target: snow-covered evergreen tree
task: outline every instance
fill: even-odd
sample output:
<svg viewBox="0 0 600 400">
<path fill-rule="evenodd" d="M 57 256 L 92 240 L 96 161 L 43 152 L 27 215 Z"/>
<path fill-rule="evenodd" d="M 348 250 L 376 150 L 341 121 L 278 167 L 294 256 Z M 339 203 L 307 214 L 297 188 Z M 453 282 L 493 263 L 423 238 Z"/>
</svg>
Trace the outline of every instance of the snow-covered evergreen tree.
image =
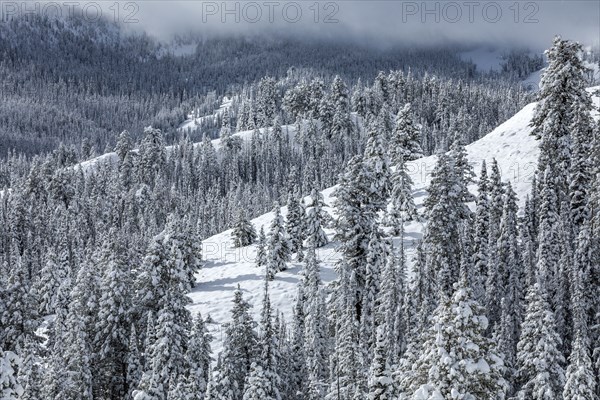
<svg viewBox="0 0 600 400">
<path fill-rule="evenodd" d="M 270 280 L 274 279 L 276 273 L 287 269 L 287 263 L 290 258 L 290 249 L 288 240 L 286 236 L 284 225 L 284 220 L 281 215 L 278 203 L 275 203 L 273 211 L 274 217 L 271 223 L 270 228 L 267 245 L 267 261 L 266 265 L 267 271 L 267 276 Z"/>
<path fill-rule="evenodd" d="M 543 283 L 537 281 L 528 291 L 526 300 L 527 304 L 525 318 L 521 330 L 521 335 L 517 347 L 517 362 L 518 368 L 517 381 L 517 399 L 548 400 L 560 398 L 565 382 L 565 375 L 563 367 L 565 360 L 559 349 L 561 345 L 561 338 L 556 334 L 554 315 L 546 298 L 547 294 L 544 289 Z"/>
<path fill-rule="evenodd" d="M 304 294 L 306 298 L 304 344 L 304 351 L 308 375 L 307 378 L 307 398 L 316 400 L 323 398 L 326 386 L 327 370 L 327 349 L 328 341 L 326 335 L 327 323 L 323 309 L 325 308 L 322 290 L 320 287 L 321 280 L 319 262 L 315 253 L 315 248 L 312 242 L 307 250 L 305 261 L 305 274 Z"/>
<path fill-rule="evenodd" d="M 231 322 L 227 325 L 223 348 L 223 352 L 220 356 L 220 360 L 214 372 L 209 399 L 238 399 L 242 397 L 244 388 L 244 382 L 250 370 L 251 365 L 256 359 L 258 337 L 254 329 L 255 323 L 249 313 L 250 304 L 243 299 L 242 292 L 239 286 L 234 295 Z"/>
<path fill-rule="evenodd" d="M 388 352 L 389 350 L 385 328 L 381 326 L 377 328 L 376 341 L 373 359 L 371 363 L 369 379 L 369 392 L 368 396 L 369 400 L 389 400 L 394 399 L 394 395 L 395 391 L 393 387 L 393 381 L 391 378 L 391 374 L 390 367 L 388 363 Z"/>
<path fill-rule="evenodd" d="M 243 400 L 280 400 L 281 398 L 276 390 L 273 386 L 273 384 L 259 363 L 253 363 L 251 367 L 250 372 L 247 377 L 244 389 Z"/>
<path fill-rule="evenodd" d="M 356 286 L 355 298 L 356 310 L 356 317 L 360 318 L 361 311 L 359 306 L 362 302 L 362 293 L 365 283 L 367 249 L 372 230 L 376 220 L 376 214 L 363 206 L 369 193 L 364 190 L 365 174 L 361 158 L 356 156 L 350 160 L 345 172 L 341 177 L 338 187 L 334 193 L 336 198 L 335 202 L 338 218 L 336 222 L 336 239 L 340 241 L 340 251 L 342 255 L 342 260 L 338 265 L 341 274 L 345 273 L 349 276 L 353 274 Z M 340 287 L 348 281 L 341 280 Z M 343 272 L 341 267 L 348 270 Z"/>
<path fill-rule="evenodd" d="M 588 282 L 584 282 L 583 277 L 585 276 L 583 272 L 575 270 L 572 275 L 571 310 L 572 308 L 574 337 L 566 373 L 565 386 L 563 392 L 563 398 L 567 399 L 588 400 L 597 399 L 596 391 L 597 381 L 598 377 L 595 374 L 592 362 L 590 347 L 589 332 L 587 322 L 586 303 L 585 288 Z"/>
<path fill-rule="evenodd" d="M 569 174 L 573 149 L 578 152 L 575 156 L 576 168 L 575 175 L 572 175 L 573 193 L 581 189 L 581 181 L 577 171 L 585 160 L 580 158 L 586 153 L 580 147 L 572 148 L 573 134 L 579 136 L 578 141 L 582 140 L 590 141 L 584 137 L 590 133 L 590 118 L 589 113 L 593 108 L 589 94 L 585 91 L 584 66 L 580 57 L 582 50 L 581 44 L 563 39 L 558 35 L 554 40 L 552 48 L 546 51 L 548 65 L 542 76 L 540 92 L 538 94 L 539 101 L 531 124 L 534 128 L 532 134 L 541 141 L 540 146 L 541 151 L 537 169 L 543 173 L 549 166 L 555 172 L 555 190 L 559 203 L 567 199 L 569 184 Z M 578 196 L 573 197 L 575 209 L 581 211 Z"/>
<path fill-rule="evenodd" d="M 392 228 L 392 232 L 396 235 L 399 231 L 399 225 L 406 221 L 419 220 L 419 217 L 412 192 L 412 188 L 413 182 L 406 170 L 406 164 L 401 156 L 395 166 L 395 170 L 391 173 L 391 190 L 390 194 L 391 200 L 391 207 L 388 211 L 388 223 Z"/>
<path fill-rule="evenodd" d="M 390 158 L 393 164 L 397 165 L 402 158 L 405 161 L 413 161 L 424 156 L 420 143 L 420 133 L 421 127 L 414 120 L 411 109 L 411 104 L 407 103 L 401 108 L 396 117 L 394 126 L 391 137 Z"/>
<path fill-rule="evenodd" d="M 286 218 L 286 224 L 285 228 L 289 241 L 291 253 L 297 253 L 301 248 L 304 235 L 303 228 L 303 220 L 304 214 L 299 202 L 296 198 L 295 195 L 290 193 L 288 197 L 287 205 L 288 211 Z"/>
<path fill-rule="evenodd" d="M 488 259 L 490 216 L 489 199 L 489 185 L 487 177 L 487 169 L 485 161 L 483 159 L 478 186 L 478 193 L 476 201 L 476 209 L 474 219 L 473 256 L 473 264 L 474 276 L 471 278 L 474 298 L 479 301 L 483 301 L 485 296 L 485 285 L 488 268 Z"/>
<path fill-rule="evenodd" d="M 461 201 L 461 195 L 459 181 L 451 158 L 445 154 L 439 154 L 428 191 L 429 195 L 424 202 L 425 212 L 428 222 L 424 236 L 424 248 L 427 266 L 433 276 L 436 286 L 447 294 L 451 294 L 453 283 L 458 280 L 459 259 L 460 255 L 459 232 L 460 219 L 464 214 L 464 205 Z"/>
<path fill-rule="evenodd" d="M 41 364 L 42 359 L 39 353 L 39 344 L 32 339 L 29 339 L 25 345 L 24 354 L 21 365 L 19 366 L 18 381 L 23 390 L 18 400 L 36 400 L 42 398 L 42 391 L 43 367 Z"/>
<path fill-rule="evenodd" d="M 342 310 L 340 314 L 340 327 L 335 333 L 335 345 L 334 352 L 330 358 L 332 366 L 330 376 L 330 385 L 329 390 L 325 398 L 327 400 L 334 400 L 340 398 L 352 398 L 358 389 L 363 384 L 364 367 L 361 365 L 362 359 L 359 348 L 359 332 L 357 319 L 355 298 L 356 282 L 354 276 L 354 272 L 350 271 L 348 276 L 342 275 L 341 279 L 348 281 L 340 285 L 342 299 L 341 304 Z"/>
<path fill-rule="evenodd" d="M 307 238 L 307 247 L 312 245 L 316 248 L 326 245 L 329 241 L 323 229 L 328 224 L 330 217 L 328 213 L 322 208 L 325 206 L 322 194 L 313 188 L 311 195 L 312 202 L 306 211 L 305 230 L 305 234 Z"/>
<path fill-rule="evenodd" d="M 269 390 L 266 394 L 268 398 L 281 399 L 280 390 L 282 383 L 278 368 L 281 362 L 281 355 L 279 351 L 279 344 L 272 317 L 271 304 L 268 289 L 268 284 L 269 280 L 265 276 L 265 287 L 260 319 L 258 340 L 257 347 L 259 351 L 257 358 L 256 364 L 261 368 L 264 375 L 270 382 Z M 247 384 L 243 392 L 245 397 L 247 390 L 251 390 Z M 249 374 L 247 380 L 251 379 L 252 367 Z"/>
<path fill-rule="evenodd" d="M 360 344 L 361 350 L 365 353 L 367 362 L 372 359 L 376 336 L 376 312 L 378 308 L 379 293 L 381 285 L 381 274 L 386 262 L 390 249 L 390 244 L 382 238 L 382 234 L 378 231 L 374 231 L 369 242 L 366 266 L 365 283 L 362 300 L 362 314 L 360 322 Z"/>
<path fill-rule="evenodd" d="M 212 337 L 206 330 L 205 322 L 199 312 L 195 318 L 190 333 L 185 356 L 189 371 L 189 375 L 185 389 L 191 400 L 203 400 L 207 388 L 211 358 L 211 345 Z"/>
<path fill-rule="evenodd" d="M 234 247 L 243 247 L 247 246 L 255 242 L 257 236 L 254 227 L 251 222 L 247 219 L 244 211 L 242 207 L 239 207 L 236 222 L 232 232 L 232 236 L 234 241 Z"/>
<path fill-rule="evenodd" d="M 468 186 L 474 182 L 475 174 L 472 167 L 469 163 L 467 156 L 466 150 L 461 138 L 455 139 L 450 148 L 450 156 L 452 157 L 455 170 L 455 174 L 459 187 L 460 195 L 460 200 L 463 204 L 463 210 L 464 214 L 463 219 L 470 217 L 471 213 L 466 204 L 475 200 L 475 196 L 469 192 Z"/>
<path fill-rule="evenodd" d="M 116 396 L 123 397 L 128 392 L 125 380 L 127 368 L 127 352 L 129 340 L 131 304 L 131 275 L 128 267 L 124 248 L 116 232 L 112 232 L 105 239 L 99 256 L 100 270 L 104 271 L 101 283 L 101 296 L 98 303 L 98 315 L 96 329 L 95 346 L 99 351 L 96 380 L 105 396 Z M 118 375 L 114 371 L 119 371 Z"/>
<path fill-rule="evenodd" d="M 142 357 L 142 353 L 139 348 L 138 337 L 134 322 L 131 325 L 128 348 L 127 365 L 127 376 L 126 380 L 129 391 L 128 396 L 131 397 L 134 389 L 137 388 L 143 373 Z M 154 338 L 150 339 L 154 341 Z"/>
<path fill-rule="evenodd" d="M 433 325 L 428 332 L 421 354 L 414 367 L 417 371 L 409 386 L 402 389 L 409 398 L 421 399 L 448 398 L 481 399 L 503 399 L 508 386 L 502 375 L 504 369 L 503 360 L 495 351 L 493 342 L 485 336 L 487 320 L 483 313 L 483 308 L 473 299 L 471 289 L 467 287 L 466 282 L 463 278 L 456 286 L 456 290 L 451 298 L 443 299 L 434 314 Z"/>
<path fill-rule="evenodd" d="M 369 132 L 362 162 L 364 174 L 363 190 L 367 196 L 363 199 L 365 208 L 368 208 L 370 212 L 376 213 L 382 211 L 385 207 L 387 203 L 387 199 L 391 187 L 390 176 L 389 160 L 383 144 L 383 138 L 381 133 L 374 130 Z"/>
<path fill-rule="evenodd" d="M 4 400 L 19 400 L 23 392 L 23 388 L 17 378 L 17 371 L 21 364 L 21 359 L 14 353 L 9 351 L 5 351 L 0 348 L 0 397 Z"/>
<path fill-rule="evenodd" d="M 267 241 L 263 226 L 261 226 L 258 237 L 257 245 L 256 260 L 256 266 L 260 268 L 267 265 L 267 249 L 266 247 Z"/>
</svg>

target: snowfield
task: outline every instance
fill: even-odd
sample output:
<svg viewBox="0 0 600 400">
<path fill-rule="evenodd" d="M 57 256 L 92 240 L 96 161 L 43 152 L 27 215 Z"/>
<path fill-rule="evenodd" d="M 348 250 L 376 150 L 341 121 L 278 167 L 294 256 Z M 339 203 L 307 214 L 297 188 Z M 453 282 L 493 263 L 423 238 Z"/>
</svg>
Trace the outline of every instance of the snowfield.
<svg viewBox="0 0 600 400">
<path fill-rule="evenodd" d="M 221 325 L 229 321 L 234 289 L 239 285 L 246 299 L 253 307 L 251 311 L 257 321 L 264 290 L 264 269 L 255 267 L 256 245 L 239 248 L 234 248 L 230 229 L 203 241 L 203 258 L 206 264 L 197 275 L 197 286 L 189 295 L 193 302 L 189 307 L 193 314 L 201 312 L 204 317 L 211 316 L 212 322 L 208 326 L 215 338 L 213 345 L 213 356 L 221 352 L 224 329 Z M 482 160 L 486 161 L 489 170 L 494 157 L 498 162 L 504 181 L 510 181 L 522 207 L 531 185 L 531 180 L 536 169 L 539 152 L 538 143 L 530 134 L 532 129 L 529 125 L 537 103 L 531 103 L 483 138 L 467 146 L 468 158 L 479 176 Z M 291 321 L 297 283 L 301 280 L 302 263 L 292 260 L 288 270 L 278 273 L 269 286 L 271 301 L 274 309 L 284 314 L 286 321 Z M 423 201 L 427 195 L 426 191 L 437 156 L 428 156 L 407 164 L 413 183 L 415 202 L 421 212 Z M 340 255 L 336 252 L 337 244 L 333 242 L 316 250 L 321 264 L 322 281 L 326 284 L 337 278 L 334 266 Z M 409 269 L 414 253 L 414 242 L 422 237 L 424 224 L 415 222 L 405 224 L 404 242 Z M 273 215 L 272 211 L 251 221 L 258 232 L 262 226 L 267 234 Z M 332 194 L 335 186 L 322 191 L 326 205 L 325 210 L 334 215 Z M 596 107 L 600 106 L 598 87 L 588 90 L 594 94 L 593 100 Z M 286 217 L 287 207 L 281 207 L 282 216 Z M 333 230 L 326 229 L 329 239 L 333 237 Z M 310 197 L 305 197 L 305 204 L 310 206 Z M 471 185 L 471 191 L 476 193 L 476 185 Z M 400 238 L 396 238 L 395 245 L 399 243 Z"/>
</svg>

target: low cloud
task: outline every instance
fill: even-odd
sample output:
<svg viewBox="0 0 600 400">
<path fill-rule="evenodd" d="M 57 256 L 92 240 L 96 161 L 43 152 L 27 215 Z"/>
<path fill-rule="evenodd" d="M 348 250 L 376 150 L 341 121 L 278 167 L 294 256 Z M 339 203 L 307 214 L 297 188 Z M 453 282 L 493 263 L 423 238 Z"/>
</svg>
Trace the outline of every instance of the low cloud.
<svg viewBox="0 0 600 400">
<path fill-rule="evenodd" d="M 382 46 L 403 44 L 421 46 L 454 43 L 470 45 L 527 46 L 535 50 L 547 48 L 555 34 L 591 45 L 600 46 L 600 2 L 595 0 L 491 1 L 403 1 L 354 0 L 346 1 L 309 0 L 289 1 L 262 0 L 220 1 L 116 1 L 95 1 L 34 2 L 1 2 L 3 17 L 17 8 L 37 6 L 40 13 L 55 13 L 55 5 L 74 8 L 92 18 L 100 12 L 104 17 L 118 22 L 134 30 L 142 30 L 162 39 L 168 39 L 175 34 L 198 33 L 203 35 L 260 34 L 353 41 Z"/>
</svg>

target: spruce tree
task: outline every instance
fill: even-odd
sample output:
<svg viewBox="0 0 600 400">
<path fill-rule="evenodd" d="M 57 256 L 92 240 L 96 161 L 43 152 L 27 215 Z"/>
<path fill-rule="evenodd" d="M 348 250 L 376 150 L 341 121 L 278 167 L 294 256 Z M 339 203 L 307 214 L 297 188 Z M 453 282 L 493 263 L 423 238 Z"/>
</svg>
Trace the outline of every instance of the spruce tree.
<svg viewBox="0 0 600 400">
<path fill-rule="evenodd" d="M 371 363 L 369 381 L 369 394 L 368 396 L 369 400 L 389 400 L 394 399 L 394 393 L 393 382 L 391 378 L 391 374 L 390 367 L 388 363 L 388 344 L 386 339 L 387 337 L 384 326 L 377 328 L 376 341 L 374 353 L 374 357 Z"/>
<path fill-rule="evenodd" d="M 265 287 L 259 326 L 258 345 L 259 353 L 257 359 L 257 364 L 262 370 L 266 379 L 270 381 L 270 389 L 266 394 L 268 398 L 280 399 L 280 389 L 282 385 L 281 379 L 278 373 L 278 368 L 281 361 L 281 355 L 279 351 L 279 344 L 273 323 L 270 299 L 268 289 L 268 284 L 269 280 L 265 277 Z M 247 379 L 248 381 L 252 376 L 252 367 Z M 245 388 L 245 395 L 248 388 Z"/>
<path fill-rule="evenodd" d="M 373 130 L 369 132 L 363 158 L 364 174 L 363 189 L 367 197 L 363 198 L 365 208 L 368 208 L 367 212 L 371 212 L 375 214 L 383 210 L 387 203 L 387 199 L 391 187 L 390 180 L 390 176 L 389 159 L 384 149 L 382 133 Z"/>
<path fill-rule="evenodd" d="M 127 365 L 127 386 L 129 390 L 128 397 L 131 397 L 134 389 L 137 388 L 143 373 L 142 357 L 142 353 L 139 348 L 138 337 L 134 322 L 131 325 L 128 348 Z"/>
<path fill-rule="evenodd" d="M 254 228 L 251 222 L 247 219 L 243 208 L 239 205 L 238 210 L 237 217 L 234 228 L 232 232 L 232 236 L 234 241 L 234 247 L 244 247 L 249 245 L 253 243 L 256 239 L 256 233 Z"/>
<path fill-rule="evenodd" d="M 592 399 L 596 399 L 597 376 L 595 376 L 591 356 L 589 342 L 589 332 L 587 322 L 585 288 L 588 283 L 584 281 L 584 272 L 575 270 L 572 275 L 571 309 L 572 308 L 574 337 L 566 373 L 565 386 L 563 392 L 563 399 L 579 399 L 583 400 Z"/>
<path fill-rule="evenodd" d="M 391 208 L 388 212 L 388 223 L 392 228 L 392 233 L 397 234 L 399 231 L 399 225 L 406 221 L 419 220 L 419 217 L 412 192 L 412 188 L 413 182 L 406 170 L 404 159 L 401 156 L 397 164 L 396 162 L 395 169 L 391 175 L 391 190 L 390 194 L 391 200 Z"/>
<path fill-rule="evenodd" d="M 463 219 L 467 219 L 471 216 L 471 212 L 466 204 L 475 200 L 475 196 L 469 192 L 468 186 L 474 182 L 475 174 L 472 167 L 469 163 L 465 147 L 460 137 L 455 139 L 450 148 L 450 156 L 452 157 L 455 170 L 455 175 L 460 188 L 459 187 L 460 195 L 460 200 L 463 204 Z"/>
<path fill-rule="evenodd" d="M 214 399 L 238 399 L 242 397 L 246 377 L 250 371 L 251 365 L 256 359 L 258 338 L 254 329 L 255 323 L 249 313 L 250 304 L 243 299 L 242 292 L 238 285 L 238 287 L 234 294 L 231 322 L 226 327 L 225 338 L 223 348 L 223 352 L 220 357 L 220 365 L 218 364 L 213 377 L 214 383 L 211 392 Z"/>
<path fill-rule="evenodd" d="M 0 347 L 0 397 L 4 400 L 19 400 L 23 392 L 23 388 L 17 378 L 17 371 L 21 363 L 21 359 L 14 353 L 9 351 L 5 351 Z"/>
<path fill-rule="evenodd" d="M 350 271 L 347 277 L 344 272 L 340 279 L 347 282 L 340 285 L 342 299 L 341 303 L 340 324 L 339 328 L 335 333 L 335 344 L 334 353 L 330 358 L 332 365 L 330 377 L 330 387 L 325 399 L 330 400 L 352 398 L 356 392 L 357 388 L 361 385 L 362 375 L 361 371 L 362 367 L 361 363 L 362 359 L 358 346 L 359 340 L 359 331 L 356 313 L 355 296 L 356 284 L 354 272 Z"/>
<path fill-rule="evenodd" d="M 304 214 L 299 202 L 296 198 L 295 195 L 290 193 L 288 196 L 287 207 L 288 211 L 286 217 L 286 224 L 285 228 L 288 236 L 291 253 L 296 253 L 302 248 L 303 232 L 303 218 Z"/>
<path fill-rule="evenodd" d="M 279 394 L 273 386 L 273 384 L 259 363 L 253 363 L 249 374 L 248 374 L 244 388 L 243 400 L 280 400 L 281 398 Z"/>
<path fill-rule="evenodd" d="M 474 220 L 473 257 L 472 261 L 474 272 L 473 281 L 472 283 L 474 298 L 479 301 L 483 301 L 485 294 L 485 285 L 488 267 L 489 230 L 490 224 L 489 187 L 487 176 L 487 169 L 485 159 L 482 164 L 478 187 L 478 195 L 476 201 L 476 208 Z"/>
<path fill-rule="evenodd" d="M 306 302 L 305 319 L 304 346 L 304 352 L 306 359 L 306 365 L 308 374 L 307 381 L 307 398 L 316 400 L 323 398 L 325 390 L 327 373 L 327 340 L 326 333 L 327 323 L 324 312 L 323 314 L 324 302 L 322 291 L 320 287 L 321 280 L 319 262 L 316 256 L 314 245 L 311 244 L 307 251 L 305 262 L 305 269 L 306 273 L 304 286 Z"/>
<path fill-rule="evenodd" d="M 539 208 L 539 219 L 537 259 L 537 269 L 543 288 L 550 297 L 552 304 L 556 298 L 554 297 L 557 291 L 558 275 L 559 271 L 558 262 L 560 258 L 560 226 L 559 217 L 557 209 L 555 185 L 554 187 L 555 176 L 552 170 L 548 167 L 545 173 L 541 193 L 540 192 L 541 202 Z"/>
<path fill-rule="evenodd" d="M 306 213 L 305 228 L 305 234 L 307 238 L 308 246 L 313 246 L 316 248 L 326 245 L 329 241 L 323 229 L 327 224 L 330 218 L 329 214 L 322 208 L 325 206 L 323 199 L 323 195 L 316 190 L 314 188 L 311 194 L 312 203 L 307 209 Z"/>
<path fill-rule="evenodd" d="M 378 308 L 379 293 L 381 285 L 381 273 L 384 268 L 389 251 L 389 244 L 382 239 L 380 232 L 374 231 L 369 242 L 365 278 L 365 287 L 363 292 L 362 307 L 362 315 L 360 323 L 360 343 L 361 349 L 365 354 L 368 363 L 372 358 L 376 337 L 376 312 Z"/>
<path fill-rule="evenodd" d="M 98 259 L 101 266 L 99 269 L 104 271 L 101 283 L 101 295 L 98 305 L 98 315 L 94 345 L 98 352 L 96 383 L 100 392 L 109 397 L 123 397 L 128 391 L 125 380 L 127 369 L 127 351 L 129 339 L 131 308 L 131 276 L 127 263 L 125 251 L 115 231 L 111 231 L 105 239 Z"/>
<path fill-rule="evenodd" d="M 192 396 L 190 400 L 203 400 L 207 388 L 211 358 L 211 346 L 212 336 L 207 332 L 205 323 L 200 313 L 198 313 L 195 318 L 190 333 L 185 356 L 189 371 L 188 381 L 186 387 L 186 391 Z"/>
<path fill-rule="evenodd" d="M 23 391 L 18 400 L 37 400 L 42 398 L 42 382 L 44 370 L 43 371 L 42 360 L 39 353 L 39 345 L 34 339 L 29 339 L 25 345 L 22 358 L 22 362 L 19 368 L 18 377 L 18 381 L 23 389 Z"/>
<path fill-rule="evenodd" d="M 452 159 L 445 154 L 440 154 L 432 175 L 432 179 L 428 189 L 429 195 L 424 202 L 425 212 L 428 222 L 424 236 L 424 248 L 427 266 L 434 278 L 436 287 L 448 294 L 452 292 L 452 285 L 458 279 L 459 259 L 460 254 L 459 233 L 460 218 L 463 214 L 464 205 L 461 201 L 460 187 Z"/>
<path fill-rule="evenodd" d="M 490 220 L 490 225 L 499 228 L 502 216 L 504 203 L 505 186 L 501 179 L 501 174 L 497 160 L 493 158 L 489 183 Z M 498 237 L 499 231 L 490 230 L 490 243 L 496 243 Z"/>
<path fill-rule="evenodd" d="M 273 211 L 274 217 L 271 223 L 267 245 L 267 262 L 266 266 L 268 279 L 273 280 L 277 272 L 287 270 L 287 263 L 290 258 L 290 249 L 288 240 L 285 233 L 284 220 L 281 215 L 278 203 L 275 203 Z"/>
<path fill-rule="evenodd" d="M 563 390 L 565 379 L 563 365 L 565 361 L 559 349 L 561 345 L 561 339 L 556 332 L 554 316 L 547 299 L 547 295 L 542 282 L 536 282 L 529 290 L 526 298 L 527 306 L 524 321 L 521 330 L 521 335 L 517 347 L 517 399 L 545 400 L 558 399 Z"/>
<path fill-rule="evenodd" d="M 504 369 L 503 360 L 495 351 L 492 341 L 486 337 L 487 319 L 483 314 L 483 308 L 472 298 L 472 292 L 463 278 L 456 286 L 456 290 L 451 298 L 443 299 L 434 314 L 433 325 L 428 332 L 421 355 L 414 366 L 416 373 L 408 387 L 404 388 L 405 395 L 423 399 L 444 398 L 486 399 L 503 398 L 507 389 L 507 384 L 502 375 Z"/>
<path fill-rule="evenodd" d="M 589 113 L 593 108 L 591 100 L 585 89 L 585 83 L 584 74 L 586 70 L 579 55 L 582 51 L 581 44 L 563 39 L 558 35 L 554 40 L 552 48 L 547 51 L 548 65 L 542 77 L 540 91 L 538 95 L 539 101 L 531 125 L 533 129 L 532 134 L 541 141 L 538 168 L 542 174 L 549 166 L 555 173 L 555 187 L 557 199 L 560 203 L 567 198 L 569 173 L 571 164 L 573 132 L 578 136 L 589 135 Z M 574 192 L 579 189 L 580 179 L 575 172 L 574 188 Z M 585 161 L 579 158 L 583 153 L 576 147 L 576 164 Z M 578 205 L 579 201 L 575 195 L 573 205 L 576 209 L 581 210 Z M 585 136 L 577 139 L 586 140 Z M 580 169 L 581 163 L 575 168 Z"/>
<path fill-rule="evenodd" d="M 396 117 L 394 126 L 391 137 L 390 158 L 393 163 L 397 165 L 401 159 L 408 162 L 423 157 L 423 152 L 420 143 L 420 131 L 421 127 L 414 120 L 411 109 L 411 104 L 407 103 L 401 108 Z"/>
<path fill-rule="evenodd" d="M 267 262 L 267 250 L 266 246 L 267 240 L 264 232 L 264 228 L 265 227 L 261 226 L 258 237 L 256 255 L 256 266 L 260 268 L 261 267 L 266 266 Z"/>
<path fill-rule="evenodd" d="M 339 273 L 353 274 L 356 284 L 355 301 L 357 318 L 361 318 L 362 293 L 365 283 L 367 247 L 376 219 L 376 213 L 364 207 L 369 193 L 364 189 L 365 173 L 361 158 L 357 156 L 351 159 L 342 175 L 338 186 L 334 193 L 336 199 L 334 204 L 337 212 L 338 218 L 336 222 L 336 239 L 340 241 L 340 251 L 342 255 L 342 259 L 338 265 Z M 347 282 L 342 280 L 341 285 Z M 342 268 L 348 271 L 343 271 Z"/>
<path fill-rule="evenodd" d="M 304 306 L 305 308 L 304 284 L 299 284 L 295 303 L 291 336 L 290 351 L 291 360 L 290 360 L 289 389 L 291 399 L 302 399 L 305 395 L 307 376 L 304 348 L 305 348 L 305 317 Z"/>
</svg>

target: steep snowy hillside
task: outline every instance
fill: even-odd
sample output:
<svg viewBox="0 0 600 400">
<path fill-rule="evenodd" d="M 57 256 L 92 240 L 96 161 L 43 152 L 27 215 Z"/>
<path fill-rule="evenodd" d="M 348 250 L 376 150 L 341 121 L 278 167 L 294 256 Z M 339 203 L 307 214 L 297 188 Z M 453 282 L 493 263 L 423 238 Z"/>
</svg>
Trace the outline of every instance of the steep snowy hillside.
<svg viewBox="0 0 600 400">
<path fill-rule="evenodd" d="M 244 293 L 244 297 L 253 305 L 253 312 L 258 318 L 264 285 L 264 270 L 255 267 L 256 246 L 252 245 L 244 248 L 234 248 L 230 230 L 204 240 L 203 247 L 204 267 L 197 276 L 197 286 L 190 295 L 193 302 L 190 308 L 193 313 L 200 312 L 206 317 L 209 313 L 214 322 L 209 325 L 215 337 L 213 348 L 215 355 L 220 351 L 224 332 L 221 324 L 228 321 L 234 289 L 239 285 Z M 532 103 L 528 105 L 510 119 L 481 139 L 467 147 L 469 161 L 474 166 L 475 172 L 479 174 L 482 160 L 486 160 L 489 166 L 493 158 L 497 160 L 502 173 L 503 180 L 511 182 L 522 206 L 526 196 L 530 189 L 530 182 L 536 167 L 539 152 L 538 143 L 530 134 L 532 130 L 529 126 L 536 104 Z M 290 319 L 296 291 L 296 286 L 301 278 L 302 264 L 292 260 L 288 270 L 277 274 L 274 281 L 270 283 L 270 296 L 274 308 L 285 314 L 286 320 Z M 414 183 L 414 195 L 417 206 L 421 208 L 436 160 L 436 155 L 413 161 L 408 167 Z M 331 243 L 317 250 L 317 255 L 321 262 L 322 277 L 324 284 L 336 279 L 334 265 L 338 257 L 335 243 Z M 423 223 L 408 223 L 405 228 L 404 242 L 409 266 L 414 252 L 414 242 L 422 236 Z M 267 213 L 251 221 L 258 231 L 263 225 L 267 233 L 273 214 Z M 326 205 L 326 210 L 333 214 L 333 187 L 322 192 Z M 596 107 L 600 106 L 598 87 L 589 91 L 595 92 L 594 101 Z M 287 209 L 283 206 L 281 214 L 286 215 Z M 330 239 L 334 231 L 326 230 Z M 305 202 L 310 205 L 310 200 L 306 197 Z"/>
</svg>

